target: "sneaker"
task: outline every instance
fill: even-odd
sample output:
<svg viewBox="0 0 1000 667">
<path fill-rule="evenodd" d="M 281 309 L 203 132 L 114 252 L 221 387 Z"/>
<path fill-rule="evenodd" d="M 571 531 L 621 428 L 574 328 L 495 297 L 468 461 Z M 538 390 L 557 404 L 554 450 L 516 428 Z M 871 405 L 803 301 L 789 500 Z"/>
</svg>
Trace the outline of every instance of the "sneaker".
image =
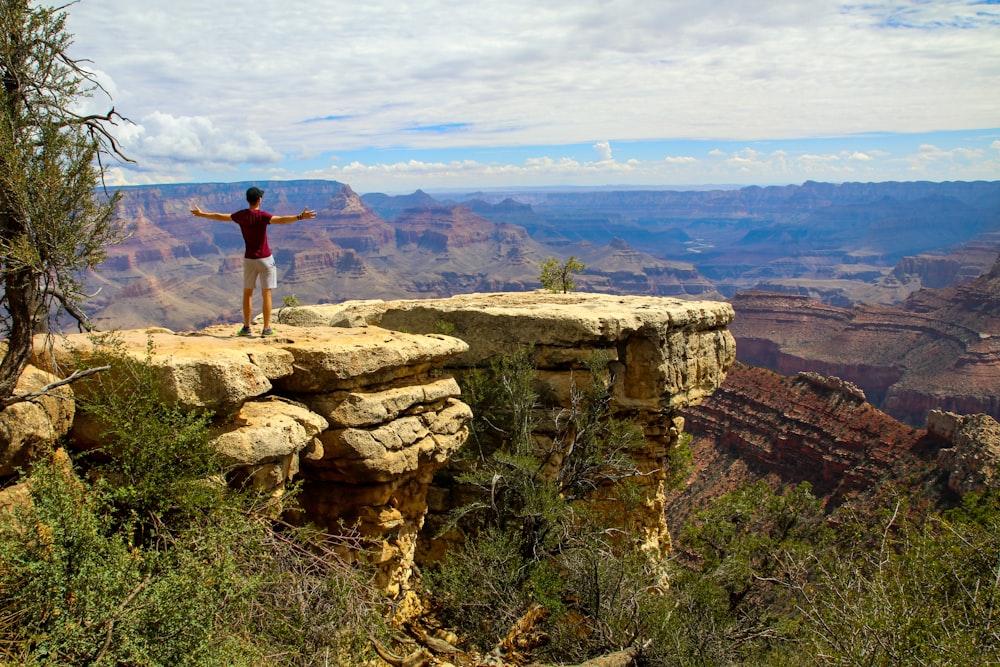
<svg viewBox="0 0 1000 667">
<path fill-rule="evenodd" d="M 245 325 L 237 331 L 237 336 L 250 336 L 252 333 L 252 329 Z"/>
<path fill-rule="evenodd" d="M 261 333 L 262 336 L 269 336 L 274 335 L 275 331 L 271 328 L 270 327 L 263 329 Z"/>
</svg>

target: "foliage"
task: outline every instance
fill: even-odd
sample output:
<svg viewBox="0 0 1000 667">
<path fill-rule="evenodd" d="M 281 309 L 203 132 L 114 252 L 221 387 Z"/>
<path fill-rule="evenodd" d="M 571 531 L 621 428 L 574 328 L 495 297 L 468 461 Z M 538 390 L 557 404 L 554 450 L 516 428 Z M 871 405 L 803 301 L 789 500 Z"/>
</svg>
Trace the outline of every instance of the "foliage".
<svg viewBox="0 0 1000 667">
<path fill-rule="evenodd" d="M 661 656 L 665 664 L 691 665 L 708 664 L 779 664 L 799 633 L 792 586 L 808 575 L 803 565 L 811 555 L 829 543 L 830 537 L 821 504 L 812 494 L 808 482 L 777 494 L 761 481 L 724 495 L 696 515 L 684 529 L 677 549 L 686 562 L 678 562 L 671 574 L 671 595 L 676 606 L 669 618 L 664 620 L 653 654 Z"/>
<path fill-rule="evenodd" d="M 209 441 L 210 414 L 182 410 L 164 400 L 160 377 L 151 362 L 153 347 L 149 342 L 145 359 L 136 359 L 125 353 L 123 342 L 114 334 L 96 334 L 91 337 L 96 353 L 87 356 L 87 363 L 110 366 L 110 372 L 101 373 L 77 384 L 77 409 L 88 416 L 100 430 L 101 446 L 88 454 L 100 485 L 112 503 L 129 512 L 137 529 L 152 529 L 168 521 L 176 525 L 205 508 L 220 503 L 220 483 L 224 478 L 223 464 Z M 214 475 L 216 483 L 207 483 Z"/>
<path fill-rule="evenodd" d="M 224 472 L 208 444 L 208 422 L 204 416 L 185 416 L 163 405 L 155 370 L 145 362 L 118 355 L 113 341 L 101 356 L 113 366 L 81 403 L 103 426 L 107 443 L 85 477 L 68 462 L 37 465 L 28 480 L 32 501 L 0 516 L 0 652 L 12 662 L 29 665 L 296 665 L 361 663 L 368 652 L 368 633 L 381 634 L 385 616 L 363 569 L 345 564 L 342 554 L 357 546 L 356 541 L 274 521 L 257 512 L 265 498 L 227 490 L 219 481 Z"/>
<path fill-rule="evenodd" d="M 456 327 L 454 323 L 444 319 L 439 319 L 434 324 L 434 333 L 451 336 L 454 335 Z"/>
<path fill-rule="evenodd" d="M 1000 660 L 1000 494 L 968 494 L 959 508 L 921 520 L 906 516 L 900 504 L 876 534 L 882 537 L 877 549 L 845 548 L 838 558 L 819 561 L 820 575 L 815 582 L 803 587 L 800 608 L 815 649 L 828 665 L 950 665 L 997 664 Z"/>
<path fill-rule="evenodd" d="M 296 295 L 292 294 L 293 295 L 287 295 L 283 297 L 282 305 L 278 310 L 276 318 L 277 322 L 281 323 L 286 310 L 288 311 L 287 315 L 291 315 L 302 305 Z"/>
<path fill-rule="evenodd" d="M 617 503 L 630 496 L 629 482 L 642 475 L 630 454 L 645 441 L 635 424 L 611 417 L 607 359 L 595 355 L 572 394 L 571 407 L 547 418 L 557 426 L 551 442 L 536 435 L 543 414 L 535 384 L 532 348 L 493 361 L 487 370 L 470 371 L 462 378 L 463 396 L 475 413 L 465 473 L 458 480 L 473 490 L 475 499 L 454 512 L 452 523 L 466 534 L 465 547 L 450 554 L 443 564 L 427 576 L 443 618 L 461 629 L 480 648 L 491 648 L 534 605 L 541 604 L 550 612 L 545 627 L 551 641 L 545 652 L 551 659 L 578 661 L 636 641 L 643 634 L 662 569 L 655 556 L 636 548 L 634 540 L 621 526 L 621 511 L 611 518 L 603 512 L 600 498 L 615 494 Z"/>
<path fill-rule="evenodd" d="M 538 393 L 534 390 L 535 372 L 533 364 L 534 349 L 528 345 L 511 354 L 492 359 L 487 370 L 477 368 L 467 371 L 461 378 L 463 400 L 471 407 L 475 418 L 470 425 L 470 438 L 472 446 L 466 448 L 463 453 L 471 453 L 481 462 L 485 462 L 499 448 L 518 454 L 529 454 L 533 451 L 534 443 L 533 435 L 538 419 L 536 412 L 540 407 Z"/>
<path fill-rule="evenodd" d="M 555 257 L 550 257 L 543 261 L 540 267 L 539 281 L 546 291 L 566 293 L 577 288 L 572 276 L 583 272 L 586 268 L 584 264 L 571 255 L 568 260 L 562 263 Z"/>
<path fill-rule="evenodd" d="M 112 111 L 105 116 L 81 116 L 73 110 L 96 89 L 92 75 L 67 55 L 72 42 L 65 28 L 66 13 L 60 8 L 43 7 L 27 0 L 5 0 L 0 7 L 0 78 L 3 84 L 0 100 L 0 267 L 0 311 L 5 314 L 2 324 L 10 344 L 0 364 L 0 399 L 9 396 L 32 351 L 32 335 L 45 327 L 57 303 L 86 326 L 86 317 L 78 307 L 83 298 L 79 277 L 83 269 L 96 267 L 104 258 L 104 248 L 123 239 L 126 232 L 115 216 L 119 196 L 96 197 L 93 190 L 100 183 L 103 169 L 97 159 L 103 154 L 120 155 L 108 128 L 118 116 Z"/>
</svg>

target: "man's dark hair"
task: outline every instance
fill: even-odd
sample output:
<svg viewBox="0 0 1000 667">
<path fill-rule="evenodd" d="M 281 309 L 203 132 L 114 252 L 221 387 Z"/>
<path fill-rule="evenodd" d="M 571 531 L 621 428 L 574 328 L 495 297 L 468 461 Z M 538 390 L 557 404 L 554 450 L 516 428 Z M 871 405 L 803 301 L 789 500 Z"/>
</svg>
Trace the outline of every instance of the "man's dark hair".
<svg viewBox="0 0 1000 667">
<path fill-rule="evenodd" d="M 246 192 L 246 198 L 249 204 L 253 204 L 261 199 L 264 195 L 264 191 L 255 186 L 250 188 Z"/>
</svg>

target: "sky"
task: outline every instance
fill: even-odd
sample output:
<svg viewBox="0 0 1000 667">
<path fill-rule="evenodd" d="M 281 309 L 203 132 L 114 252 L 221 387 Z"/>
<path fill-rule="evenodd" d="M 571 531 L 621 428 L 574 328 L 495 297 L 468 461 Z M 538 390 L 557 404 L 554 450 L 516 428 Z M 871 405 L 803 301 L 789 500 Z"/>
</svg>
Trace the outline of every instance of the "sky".
<svg viewBox="0 0 1000 667">
<path fill-rule="evenodd" d="M 794 184 L 806 181 L 1000 180 L 1000 0 L 760 0 L 353 0 L 168 0 L 81 0 L 67 7 L 73 57 L 84 59 L 102 88 L 80 108 L 105 112 L 112 106 L 130 120 L 113 129 L 131 162 L 110 165 L 109 183 L 133 185 L 180 182 L 225 182 L 319 178 L 344 182 L 360 193 L 609 186 L 657 188 Z"/>
</svg>

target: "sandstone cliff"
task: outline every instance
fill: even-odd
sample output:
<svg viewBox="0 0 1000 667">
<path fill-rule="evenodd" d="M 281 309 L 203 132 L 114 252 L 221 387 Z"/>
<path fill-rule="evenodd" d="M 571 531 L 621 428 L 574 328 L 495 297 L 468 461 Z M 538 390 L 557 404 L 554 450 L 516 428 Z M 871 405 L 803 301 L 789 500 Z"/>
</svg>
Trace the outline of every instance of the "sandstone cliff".
<svg viewBox="0 0 1000 667">
<path fill-rule="evenodd" d="M 379 555 L 379 584 L 390 594 L 398 594 L 409 578 L 417 533 L 423 521 L 429 479 L 464 442 L 471 413 L 458 397 L 459 389 L 452 378 L 434 375 L 448 357 L 468 349 L 462 341 L 447 336 L 407 334 L 375 328 L 287 327 L 273 338 L 236 338 L 228 325 L 180 335 L 163 329 L 132 330 L 119 334 L 130 355 L 146 359 L 148 343 L 153 347 L 149 359 L 163 379 L 163 401 L 185 408 L 215 413 L 214 442 L 231 467 L 230 478 L 279 495 L 291 479 L 305 476 L 311 486 L 302 499 L 309 520 L 333 528 L 341 519 L 369 539 Z M 91 338 L 75 334 L 48 348 L 40 337 L 34 364 L 62 377 L 73 371 L 74 350 L 86 360 Z M 99 427 L 78 418 L 70 435 L 77 446 L 90 447 L 99 436 Z"/>
<path fill-rule="evenodd" d="M 644 531 L 648 548 L 666 547 L 670 543 L 664 520 L 664 466 L 669 450 L 676 445 L 683 426 L 678 410 L 700 402 L 720 385 L 736 353 L 728 329 L 733 311 L 723 302 L 694 302 L 648 297 L 618 297 L 595 294 L 555 294 L 537 293 L 475 294 L 442 299 L 358 302 L 297 309 L 288 317 L 301 325 L 338 323 L 359 326 L 371 325 L 427 332 L 446 326 L 451 334 L 469 343 L 468 350 L 449 359 L 444 366 L 457 371 L 487 365 L 491 359 L 532 345 L 544 411 L 553 413 L 570 409 L 570 385 L 585 372 L 583 364 L 597 350 L 611 358 L 613 409 L 616 415 L 638 421 L 645 433 L 649 445 L 641 456 L 640 467 L 648 472 L 644 515 L 629 518 Z M 444 514 L 456 504 L 447 487 L 433 491 L 428 524 L 436 528 Z M 430 530 L 424 548 L 430 558 L 447 546 L 430 544 Z M 542 423 L 555 424 L 551 415 Z M 543 429 L 539 437 L 552 436 Z"/>
<path fill-rule="evenodd" d="M 380 585 L 392 596 L 405 592 L 418 552 L 429 556 L 436 548 L 420 532 L 431 511 L 430 522 L 453 505 L 448 488 L 432 488 L 433 478 L 465 441 L 470 413 L 450 372 L 483 365 L 496 356 L 533 344 L 548 412 L 569 408 L 570 387 L 592 353 L 600 349 L 610 358 L 615 413 L 640 421 L 648 441 L 639 462 L 648 474 L 644 510 L 628 520 L 643 529 L 649 548 L 667 547 L 662 480 L 664 459 L 683 426 L 679 411 L 704 399 L 719 386 L 736 354 L 728 327 L 733 311 L 726 303 L 584 294 L 471 294 L 450 299 L 388 302 L 372 301 L 295 308 L 284 313 L 275 337 L 234 338 L 232 327 L 209 327 L 189 334 L 154 328 L 120 332 L 129 355 L 149 359 L 163 380 L 163 401 L 188 409 L 215 413 L 214 442 L 233 468 L 229 478 L 278 495 L 293 478 L 302 482 L 301 505 L 306 519 L 322 526 L 355 525 L 375 549 Z M 0 444 L 12 465 L 30 456 L 34 443 L 48 442 L 68 430 L 75 445 L 88 448 L 99 440 L 99 426 L 60 407 L 73 402 L 54 400 L 47 407 L 52 427 L 44 433 L 7 431 Z M 39 336 L 33 365 L 53 375 L 26 374 L 25 392 L 49 378 L 66 377 L 93 346 L 89 336 L 75 335 L 49 342 Z M 0 414 L 28 424 L 32 403 Z M 434 334 L 446 322 L 452 335 Z"/>
</svg>

